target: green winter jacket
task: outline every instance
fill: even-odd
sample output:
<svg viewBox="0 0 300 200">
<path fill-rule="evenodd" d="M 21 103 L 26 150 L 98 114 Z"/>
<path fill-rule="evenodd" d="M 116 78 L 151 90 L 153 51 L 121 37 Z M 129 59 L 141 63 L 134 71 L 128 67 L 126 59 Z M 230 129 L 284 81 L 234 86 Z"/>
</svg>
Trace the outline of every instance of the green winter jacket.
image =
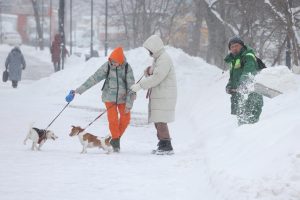
<svg viewBox="0 0 300 200">
<path fill-rule="evenodd" d="M 135 93 L 128 92 L 130 88 L 135 82 L 133 72 L 131 67 L 128 63 L 127 76 L 126 74 L 127 86 L 127 90 L 126 92 L 125 75 L 125 69 L 126 61 L 124 64 L 118 67 L 113 67 L 115 66 L 110 65 L 110 71 L 104 86 L 102 93 L 102 102 L 117 102 L 117 104 L 121 104 L 126 103 L 126 108 L 131 109 L 133 105 L 133 102 L 135 98 Z M 101 81 L 106 79 L 108 71 L 108 67 L 109 61 L 107 61 L 91 76 L 79 87 L 76 90 L 77 93 L 82 94 L 87 90 Z"/>
<path fill-rule="evenodd" d="M 252 83 L 254 75 L 256 75 L 258 71 L 258 66 L 254 52 L 250 47 L 244 46 L 239 54 L 235 56 L 231 53 L 225 57 L 225 62 L 230 65 L 230 76 L 228 84 L 226 86 L 227 89 L 235 89 L 239 92 L 232 93 L 231 100 L 231 113 L 238 116 L 239 124 L 254 123 L 258 121 L 262 110 L 263 102 L 263 97 L 257 93 L 253 92 L 247 93 L 249 92 L 244 90 L 248 85 Z"/>
<path fill-rule="evenodd" d="M 251 75 L 256 75 L 258 70 L 258 66 L 256 61 L 254 52 L 251 48 L 247 47 L 244 47 L 239 54 L 235 56 L 231 53 L 225 57 L 225 62 L 229 64 L 230 66 L 230 76 L 229 81 L 226 87 L 232 89 L 237 89 L 243 84 L 247 84 L 246 82 L 248 81 Z"/>
</svg>

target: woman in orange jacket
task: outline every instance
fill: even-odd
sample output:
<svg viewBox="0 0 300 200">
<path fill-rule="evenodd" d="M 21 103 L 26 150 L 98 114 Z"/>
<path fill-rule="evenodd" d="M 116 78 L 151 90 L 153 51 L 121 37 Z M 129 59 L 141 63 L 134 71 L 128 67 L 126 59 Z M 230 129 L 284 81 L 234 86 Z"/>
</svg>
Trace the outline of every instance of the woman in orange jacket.
<svg viewBox="0 0 300 200">
<path fill-rule="evenodd" d="M 102 90 L 102 100 L 106 105 L 109 124 L 109 128 L 112 136 L 112 140 L 110 142 L 115 152 L 120 152 L 120 139 L 127 127 L 130 121 L 130 111 L 133 105 L 133 101 L 135 100 L 135 93 L 128 90 L 135 82 L 133 72 L 131 66 L 127 62 L 121 47 L 117 47 L 119 48 L 114 49 L 106 62 L 90 77 L 79 87 L 73 92 L 81 94 L 87 90 L 101 81 L 105 80 Z"/>
</svg>

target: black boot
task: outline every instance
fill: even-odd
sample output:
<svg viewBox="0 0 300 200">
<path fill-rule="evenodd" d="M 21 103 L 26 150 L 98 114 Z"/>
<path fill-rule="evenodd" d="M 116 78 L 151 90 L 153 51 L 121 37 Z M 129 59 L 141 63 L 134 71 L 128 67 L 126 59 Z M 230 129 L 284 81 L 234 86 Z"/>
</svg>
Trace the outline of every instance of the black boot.
<svg viewBox="0 0 300 200">
<path fill-rule="evenodd" d="M 116 138 L 118 139 L 111 139 L 110 142 L 111 146 L 112 145 L 114 153 L 115 152 L 120 152 L 120 138 Z"/>
<path fill-rule="evenodd" d="M 156 153 L 163 144 L 163 140 L 159 140 L 159 142 L 157 144 L 157 148 L 153 150 L 152 149 L 152 154 L 156 154 Z"/>
<path fill-rule="evenodd" d="M 157 145 L 158 147 L 158 149 L 153 151 L 153 154 L 160 155 L 170 155 L 174 154 L 173 149 L 171 142 L 171 140 L 169 139 L 165 140 L 160 140 Z"/>
</svg>

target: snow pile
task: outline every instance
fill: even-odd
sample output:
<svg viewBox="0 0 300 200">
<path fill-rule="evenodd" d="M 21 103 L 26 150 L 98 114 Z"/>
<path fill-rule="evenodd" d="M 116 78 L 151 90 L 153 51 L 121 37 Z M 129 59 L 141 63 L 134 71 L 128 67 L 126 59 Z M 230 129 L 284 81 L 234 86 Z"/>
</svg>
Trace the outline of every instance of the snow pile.
<svg viewBox="0 0 300 200">
<path fill-rule="evenodd" d="M 264 85 L 282 92 L 296 91 L 295 90 L 299 88 L 295 81 L 295 75 L 285 66 L 277 66 L 275 67 L 271 67 L 263 69 L 256 77 L 256 81 L 263 84 Z"/>
<path fill-rule="evenodd" d="M 300 107 L 299 103 L 300 93 L 298 89 L 300 78 L 282 66 L 264 69 L 257 77 L 258 81 L 284 93 L 273 99 L 264 98 L 264 106 L 260 121 L 256 124 L 237 127 L 237 117 L 230 115 L 230 96 L 224 92 L 229 77 L 228 72 L 224 74 L 216 67 L 208 64 L 199 58 L 189 56 L 179 49 L 168 47 L 167 51 L 172 57 L 176 70 L 178 82 L 178 101 L 175 122 L 170 124 L 170 129 L 175 152 L 175 156 L 165 157 L 155 156 L 148 154 L 157 142 L 155 130 L 152 125 L 147 125 L 147 102 L 144 91 L 140 92 L 132 110 L 132 121 L 122 139 L 120 154 L 107 155 L 97 149 L 88 149 L 88 155 L 78 155 L 82 148 L 77 139 L 73 139 L 68 136 L 70 125 L 86 125 L 94 119 L 104 107 L 101 101 L 101 90 L 102 82 L 92 88 L 81 96 L 76 96 L 74 100 L 50 128 L 60 137 L 56 142 L 47 141 L 42 152 L 30 152 L 29 147 L 21 144 L 30 122 L 35 121 L 37 127 L 42 128 L 66 105 L 64 99 L 69 90 L 77 87 L 96 71 L 107 58 L 103 57 L 93 58 L 86 62 L 81 58 L 70 56 L 64 70 L 32 83 L 22 82 L 17 90 L 10 89 L 7 84 L 0 84 L 0 119 L 3 123 L 2 132 L 0 136 L 0 156 L 3 160 L 0 169 L 0 192 L 4 199 L 80 199 L 84 198 L 119 199 L 159 199 L 199 199 L 199 195 L 207 200 L 220 200 L 231 199 L 246 200 L 250 199 L 269 200 L 298 200 L 300 196 L 300 138 L 299 133 Z M 143 74 L 143 70 L 153 62 L 143 47 L 124 52 L 134 71 L 136 80 Z M 104 136 L 109 132 L 106 115 L 92 125 L 87 131 L 99 136 Z"/>
</svg>

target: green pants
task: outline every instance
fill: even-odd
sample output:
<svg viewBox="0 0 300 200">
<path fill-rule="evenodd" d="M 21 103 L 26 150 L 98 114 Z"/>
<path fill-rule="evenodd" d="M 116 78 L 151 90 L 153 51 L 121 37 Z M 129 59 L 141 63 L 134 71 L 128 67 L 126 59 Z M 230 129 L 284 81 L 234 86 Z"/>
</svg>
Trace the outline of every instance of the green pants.
<svg viewBox="0 0 300 200">
<path fill-rule="evenodd" d="M 231 96 L 231 114 L 236 115 L 237 115 L 239 125 L 246 124 L 252 124 L 258 122 L 259 120 L 260 115 L 262 111 L 263 103 L 263 96 L 256 93 L 251 93 L 247 95 L 239 94 L 241 93 L 236 93 Z"/>
</svg>

